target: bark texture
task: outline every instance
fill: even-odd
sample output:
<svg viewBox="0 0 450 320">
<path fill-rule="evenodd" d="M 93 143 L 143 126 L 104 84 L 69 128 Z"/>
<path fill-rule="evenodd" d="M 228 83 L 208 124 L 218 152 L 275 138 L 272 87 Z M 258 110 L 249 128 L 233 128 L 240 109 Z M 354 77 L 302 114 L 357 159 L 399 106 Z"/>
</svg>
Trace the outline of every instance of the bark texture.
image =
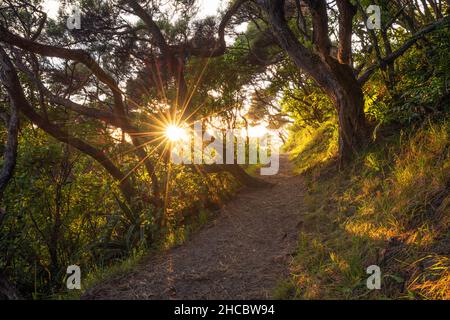
<svg viewBox="0 0 450 320">
<path fill-rule="evenodd" d="M 352 19 L 355 13 L 356 8 L 347 1 L 338 1 L 342 16 L 339 21 L 340 30 L 339 34 L 340 42 L 338 50 L 338 60 L 330 54 L 330 41 L 328 35 L 328 26 L 326 8 L 326 2 L 322 0 L 314 1 L 307 1 L 313 20 L 315 50 L 307 48 L 299 42 L 295 35 L 289 27 L 284 15 L 284 0 L 265 1 L 264 8 L 268 15 L 268 20 L 281 48 L 285 50 L 296 66 L 315 80 L 319 86 L 323 88 L 334 103 L 339 119 L 339 155 L 341 165 L 345 164 L 366 141 L 367 129 L 363 108 L 364 102 L 362 90 L 349 64 L 351 60 L 351 37 L 352 31 L 351 27 Z"/>
</svg>

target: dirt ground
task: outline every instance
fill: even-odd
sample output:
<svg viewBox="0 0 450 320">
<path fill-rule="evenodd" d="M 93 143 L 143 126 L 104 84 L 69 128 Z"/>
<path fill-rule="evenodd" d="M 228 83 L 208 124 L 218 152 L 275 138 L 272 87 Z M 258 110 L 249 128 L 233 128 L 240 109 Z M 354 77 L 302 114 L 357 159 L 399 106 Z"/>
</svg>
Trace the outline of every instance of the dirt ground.
<svg viewBox="0 0 450 320">
<path fill-rule="evenodd" d="M 147 259 L 133 271 L 119 276 L 90 289 L 83 295 L 81 299 L 270 299 L 276 284 L 288 275 L 290 258 L 295 251 L 302 207 L 304 187 L 301 177 L 291 176 L 291 168 L 287 155 L 280 155 L 280 172 L 276 175 L 262 178 L 275 184 L 272 187 L 242 191 L 222 208 L 216 219 L 207 224 L 184 244 Z"/>
</svg>

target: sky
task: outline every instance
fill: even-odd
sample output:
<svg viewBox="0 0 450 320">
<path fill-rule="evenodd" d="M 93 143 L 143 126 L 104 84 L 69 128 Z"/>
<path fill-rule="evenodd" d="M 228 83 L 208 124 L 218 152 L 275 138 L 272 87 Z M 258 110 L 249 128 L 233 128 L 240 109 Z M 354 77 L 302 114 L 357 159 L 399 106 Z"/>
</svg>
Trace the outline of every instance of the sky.
<svg viewBox="0 0 450 320">
<path fill-rule="evenodd" d="M 227 1 L 221 0 L 198 0 L 199 5 L 200 9 L 199 16 L 206 16 L 215 15 L 220 7 L 226 5 Z"/>
<path fill-rule="evenodd" d="M 230 0 L 197 0 L 196 3 L 198 4 L 199 10 L 196 16 L 197 19 L 201 19 L 210 16 L 216 16 L 221 10 L 225 10 Z M 47 14 L 48 18 L 56 19 L 58 16 L 58 12 L 60 5 L 60 0 L 43 0 L 43 9 Z M 131 24 L 135 24 L 139 19 L 136 15 L 128 14 L 123 16 L 126 21 Z M 246 31 L 248 23 L 246 22 L 241 24 L 234 27 L 235 32 L 242 33 Z M 227 44 L 232 43 L 235 38 L 226 35 L 225 39 Z M 176 19 L 176 15 L 172 18 Z"/>
<path fill-rule="evenodd" d="M 228 1 L 226 0 L 197 0 L 200 9 L 197 17 L 200 18 L 217 14 L 218 10 L 225 7 Z M 49 17 L 55 19 L 58 15 L 58 11 L 60 4 L 60 0 L 45 0 L 43 6 L 44 9 Z"/>
<path fill-rule="evenodd" d="M 225 10 L 230 0 L 196 0 L 199 7 L 199 13 L 195 16 L 199 19 L 209 16 L 213 16 L 217 15 L 220 10 Z M 60 0 L 45 0 L 43 3 L 43 9 L 47 14 L 49 18 L 57 19 L 58 15 L 58 12 L 60 4 Z M 137 22 L 139 18 L 135 16 L 130 14 L 129 16 L 125 16 L 124 19 L 128 22 L 133 24 Z M 247 23 L 243 23 L 234 28 L 236 32 L 244 32 L 247 27 Z M 228 43 L 233 41 L 233 37 L 226 36 L 226 42 Z"/>
</svg>

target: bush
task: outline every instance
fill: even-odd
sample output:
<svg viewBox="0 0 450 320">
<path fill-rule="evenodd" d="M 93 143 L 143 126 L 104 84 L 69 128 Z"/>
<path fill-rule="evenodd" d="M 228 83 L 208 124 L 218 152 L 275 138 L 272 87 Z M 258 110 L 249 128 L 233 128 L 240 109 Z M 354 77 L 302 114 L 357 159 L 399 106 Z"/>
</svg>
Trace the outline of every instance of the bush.
<svg viewBox="0 0 450 320">
<path fill-rule="evenodd" d="M 312 168 L 320 164 L 315 170 L 309 170 L 306 175 L 308 191 L 305 200 L 307 207 L 301 226 L 297 255 L 293 264 L 291 278 L 278 290 L 291 298 L 342 298 L 347 299 L 370 298 L 400 298 L 449 299 L 450 244 L 448 230 L 450 226 L 449 211 L 450 199 L 448 193 L 450 184 L 449 155 L 450 149 L 448 120 L 438 123 L 429 121 L 410 130 L 392 134 L 362 154 L 352 167 L 342 172 L 308 157 L 309 150 L 305 148 L 295 157 L 308 160 L 299 164 L 301 170 L 310 164 Z M 378 264 L 382 271 L 382 289 L 370 291 L 366 288 L 365 282 L 368 276 L 365 272 L 367 265 Z M 319 142 L 323 151 L 335 142 L 324 139 Z"/>
</svg>

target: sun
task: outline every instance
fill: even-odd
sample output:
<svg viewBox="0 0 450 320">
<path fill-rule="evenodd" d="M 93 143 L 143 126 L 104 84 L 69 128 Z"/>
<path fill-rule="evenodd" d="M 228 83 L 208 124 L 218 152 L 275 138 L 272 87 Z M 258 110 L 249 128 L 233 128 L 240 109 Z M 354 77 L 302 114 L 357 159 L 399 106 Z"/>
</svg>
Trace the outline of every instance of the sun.
<svg viewBox="0 0 450 320">
<path fill-rule="evenodd" d="M 185 129 L 175 125 L 170 125 L 166 127 L 165 134 L 169 141 L 174 142 L 180 141 L 181 140 L 185 140 L 187 136 Z"/>
<path fill-rule="evenodd" d="M 241 133 L 242 136 L 246 136 L 248 134 L 249 137 L 254 138 L 261 138 L 268 132 L 267 128 L 261 125 L 258 125 L 254 126 L 249 126 L 248 129 L 248 133 L 246 128 L 242 128 Z"/>
</svg>

